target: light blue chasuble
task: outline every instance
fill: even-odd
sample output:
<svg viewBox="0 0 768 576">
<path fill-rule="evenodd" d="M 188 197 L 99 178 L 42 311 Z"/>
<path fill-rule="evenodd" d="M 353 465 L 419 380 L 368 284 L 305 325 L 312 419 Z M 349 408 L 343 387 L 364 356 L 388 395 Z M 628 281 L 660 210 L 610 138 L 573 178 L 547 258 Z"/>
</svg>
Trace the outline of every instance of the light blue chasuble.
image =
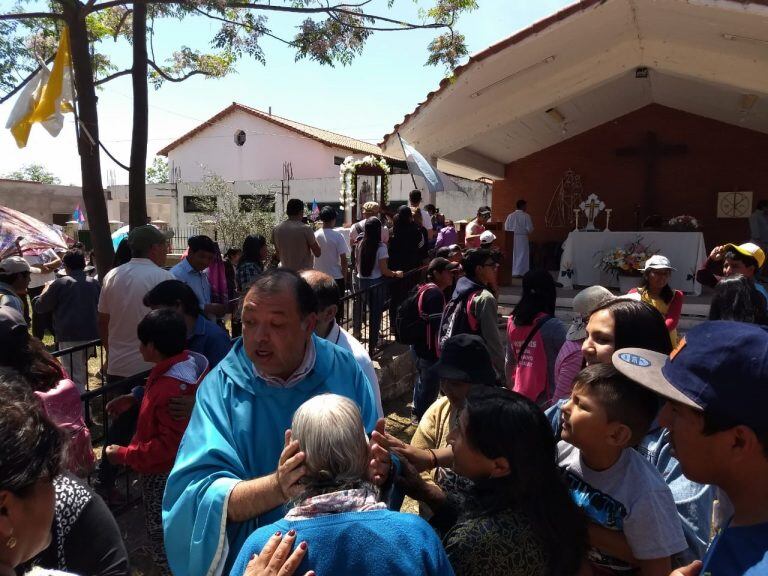
<svg viewBox="0 0 768 576">
<path fill-rule="evenodd" d="M 271 386 L 255 374 L 252 363 L 245 353 L 241 339 L 237 340 L 229 353 L 200 384 L 193 413 L 168 480 L 163 501 L 163 518 L 166 552 L 173 573 L 194 576 L 227 574 L 248 536 L 260 526 L 271 523 L 283 517 L 286 511 L 283 505 L 249 521 L 238 523 L 227 522 L 226 512 L 229 495 L 238 482 L 268 475 L 275 471 L 284 445 L 284 432 L 290 428 L 293 414 L 304 401 L 318 394 L 335 393 L 352 399 L 359 406 L 367 432 L 373 431 L 377 418 L 376 405 L 367 379 L 351 353 L 313 335 L 316 357 L 314 367 L 302 380 L 288 387 Z"/>
</svg>

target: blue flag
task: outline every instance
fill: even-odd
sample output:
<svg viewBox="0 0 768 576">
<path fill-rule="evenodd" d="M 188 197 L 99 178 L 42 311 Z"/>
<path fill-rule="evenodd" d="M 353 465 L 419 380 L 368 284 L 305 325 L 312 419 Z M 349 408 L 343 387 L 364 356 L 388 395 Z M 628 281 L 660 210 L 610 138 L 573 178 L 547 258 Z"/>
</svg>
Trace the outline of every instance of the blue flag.
<svg viewBox="0 0 768 576">
<path fill-rule="evenodd" d="M 315 221 L 319 218 L 320 212 L 319 208 L 317 204 L 316 200 L 317 199 L 313 200 L 312 208 L 310 218 L 314 221 Z"/>
<path fill-rule="evenodd" d="M 435 167 L 420 153 L 411 145 L 398 134 L 402 146 L 406 157 L 406 162 L 412 175 L 417 175 L 422 177 L 425 181 L 429 192 L 455 191 L 459 189 L 455 182 Z"/>
</svg>

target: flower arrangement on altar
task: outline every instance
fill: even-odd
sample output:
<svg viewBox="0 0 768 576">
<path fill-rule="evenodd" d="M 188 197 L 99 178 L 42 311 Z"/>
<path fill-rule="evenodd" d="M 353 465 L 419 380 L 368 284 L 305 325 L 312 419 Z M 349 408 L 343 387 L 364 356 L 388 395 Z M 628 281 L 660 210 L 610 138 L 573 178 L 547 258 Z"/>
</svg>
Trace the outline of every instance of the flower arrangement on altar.
<svg viewBox="0 0 768 576">
<path fill-rule="evenodd" d="M 700 224 L 697 219 L 690 215 L 683 214 L 672 218 L 667 223 L 668 227 L 678 230 L 693 231 L 700 229 Z"/>
<path fill-rule="evenodd" d="M 388 203 L 389 181 L 390 168 L 386 160 L 372 155 L 368 155 L 361 159 L 356 159 L 352 156 L 348 156 L 340 166 L 340 180 L 341 184 L 340 195 L 340 201 L 342 209 L 350 208 L 354 209 L 357 199 L 354 193 L 357 189 L 357 171 L 362 166 L 366 166 L 379 169 L 382 173 L 381 196 L 381 200 L 380 204 L 384 206 Z"/>
<path fill-rule="evenodd" d="M 614 274 L 618 276 L 640 276 L 646 260 L 658 252 L 653 250 L 647 245 L 643 243 L 643 237 L 638 237 L 635 241 L 623 247 L 617 247 L 603 253 L 602 259 L 596 267 L 601 267 L 605 272 Z"/>
</svg>

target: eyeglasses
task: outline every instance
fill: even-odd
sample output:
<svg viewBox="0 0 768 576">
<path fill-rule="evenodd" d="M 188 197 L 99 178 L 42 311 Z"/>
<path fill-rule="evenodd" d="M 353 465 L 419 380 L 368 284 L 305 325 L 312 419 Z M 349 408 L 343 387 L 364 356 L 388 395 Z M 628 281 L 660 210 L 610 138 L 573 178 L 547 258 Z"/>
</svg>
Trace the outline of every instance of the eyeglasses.
<svg viewBox="0 0 768 576">
<path fill-rule="evenodd" d="M 487 267 L 491 267 L 496 268 L 500 266 L 500 264 L 496 262 L 488 262 L 486 263 L 485 263 L 481 266 Z"/>
</svg>

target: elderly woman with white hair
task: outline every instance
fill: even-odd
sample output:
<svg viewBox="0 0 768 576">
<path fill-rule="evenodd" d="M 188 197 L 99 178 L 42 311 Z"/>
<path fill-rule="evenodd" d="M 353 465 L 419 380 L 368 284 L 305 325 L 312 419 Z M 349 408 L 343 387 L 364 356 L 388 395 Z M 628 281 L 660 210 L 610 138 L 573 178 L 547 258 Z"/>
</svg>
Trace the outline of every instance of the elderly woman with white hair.
<svg viewBox="0 0 768 576">
<path fill-rule="evenodd" d="M 248 562 L 278 533 L 295 535 L 306 554 L 296 573 L 303 574 L 309 570 L 321 575 L 353 574 L 357 576 L 430 575 L 450 575 L 454 574 L 438 536 L 426 522 L 417 516 L 388 510 L 378 499 L 377 489 L 365 479 L 370 456 L 368 441 L 358 408 L 349 398 L 331 394 L 324 394 L 313 397 L 300 406 L 292 420 L 291 438 L 298 441 L 304 460 L 305 474 L 301 482 L 303 490 L 293 501 L 294 506 L 281 521 L 258 528 L 248 539 L 241 550 L 230 575 L 243 576 Z"/>
</svg>

